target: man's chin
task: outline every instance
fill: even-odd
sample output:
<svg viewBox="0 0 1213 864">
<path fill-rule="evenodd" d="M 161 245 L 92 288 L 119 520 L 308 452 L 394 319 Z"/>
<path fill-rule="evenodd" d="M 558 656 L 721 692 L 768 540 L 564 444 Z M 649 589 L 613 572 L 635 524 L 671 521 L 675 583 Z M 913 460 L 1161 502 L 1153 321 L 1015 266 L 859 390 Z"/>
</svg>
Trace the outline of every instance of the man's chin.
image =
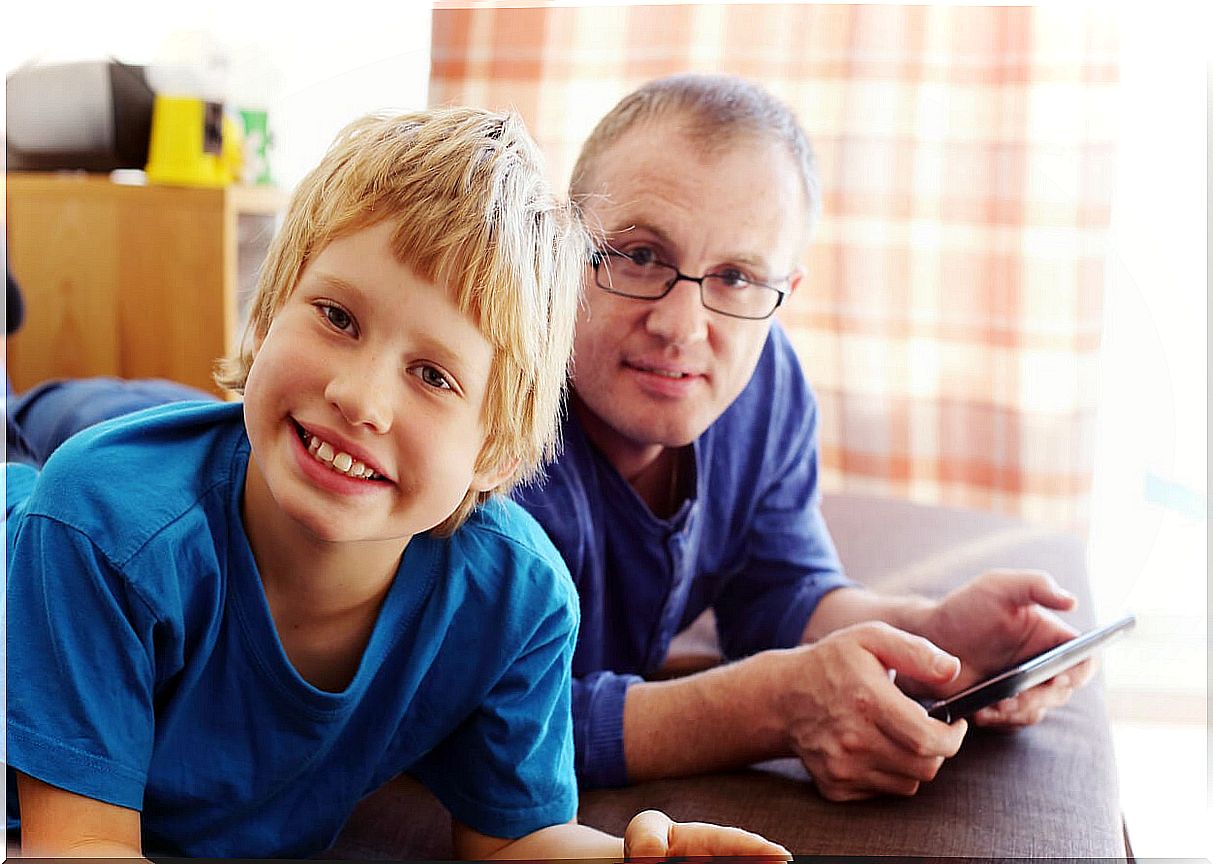
<svg viewBox="0 0 1213 864">
<path fill-rule="evenodd" d="M 640 421 L 628 424 L 626 430 L 616 427 L 618 431 L 640 444 L 670 448 L 680 448 L 691 444 L 700 437 L 707 428 L 707 424 L 697 424 L 689 421 L 653 423 L 650 418 L 645 418 Z"/>
<path fill-rule="evenodd" d="M 681 406 L 646 404 L 648 400 L 627 399 L 621 398 L 608 400 L 601 411 L 590 405 L 574 392 L 573 409 L 592 438 L 602 436 L 627 441 L 630 446 L 684 447 L 699 438 L 710 424 L 710 419 L 701 412 L 692 412 Z M 620 410 L 620 406 L 631 402 L 630 410 Z"/>
</svg>

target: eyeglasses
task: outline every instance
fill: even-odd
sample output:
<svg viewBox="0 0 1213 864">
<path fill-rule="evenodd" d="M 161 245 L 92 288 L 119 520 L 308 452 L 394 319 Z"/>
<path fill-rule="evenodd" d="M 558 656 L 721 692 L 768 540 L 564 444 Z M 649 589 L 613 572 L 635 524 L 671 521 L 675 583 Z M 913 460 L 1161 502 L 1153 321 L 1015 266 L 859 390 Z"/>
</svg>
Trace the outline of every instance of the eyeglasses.
<svg viewBox="0 0 1213 864">
<path fill-rule="evenodd" d="M 609 250 L 593 250 L 591 259 L 597 287 L 614 294 L 640 300 L 658 300 L 666 296 L 680 280 L 699 284 L 701 304 L 706 308 L 730 317 L 752 320 L 762 320 L 771 316 L 789 292 L 787 288 L 747 278 L 737 270 L 730 268 L 696 277 L 684 274 L 673 265 L 657 260 L 650 249 L 642 247 L 628 252 Z M 778 282 L 787 283 L 791 275 Z"/>
</svg>

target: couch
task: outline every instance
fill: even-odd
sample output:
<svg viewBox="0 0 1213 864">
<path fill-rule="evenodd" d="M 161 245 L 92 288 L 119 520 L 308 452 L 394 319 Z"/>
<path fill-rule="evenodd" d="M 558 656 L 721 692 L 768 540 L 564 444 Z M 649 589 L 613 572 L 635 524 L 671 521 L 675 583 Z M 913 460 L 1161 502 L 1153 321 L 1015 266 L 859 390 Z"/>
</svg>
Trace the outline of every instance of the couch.
<svg viewBox="0 0 1213 864">
<path fill-rule="evenodd" d="M 578 820 L 620 834 L 633 814 L 647 808 L 661 809 L 677 820 L 702 820 L 742 826 L 778 841 L 796 855 L 1003 858 L 1125 858 L 1130 855 L 1118 800 L 1117 774 L 1100 675 L 1037 726 L 1011 733 L 971 729 L 960 752 L 914 798 L 888 798 L 837 804 L 820 797 L 798 759 L 781 759 L 730 772 L 583 793 Z M 938 595 L 987 568 L 1014 566 L 1045 569 L 1079 597 L 1079 607 L 1066 617 L 1081 630 L 1095 624 L 1081 541 L 1077 537 L 1036 528 L 1004 516 L 847 494 L 826 497 L 822 507 L 849 575 L 866 585 L 888 591 Z M 440 859 L 451 857 L 449 817 L 435 799 L 414 780 L 401 776 L 363 801 L 326 857 L 340 859 Z M 710 612 L 674 642 L 669 665 L 688 671 L 718 660 Z"/>
</svg>

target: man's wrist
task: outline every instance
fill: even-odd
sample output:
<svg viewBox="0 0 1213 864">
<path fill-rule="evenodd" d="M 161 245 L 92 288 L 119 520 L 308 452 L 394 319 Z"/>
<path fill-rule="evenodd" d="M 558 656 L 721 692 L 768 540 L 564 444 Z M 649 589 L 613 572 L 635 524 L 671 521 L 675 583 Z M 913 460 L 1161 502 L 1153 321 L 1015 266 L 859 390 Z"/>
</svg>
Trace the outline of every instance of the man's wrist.
<svg viewBox="0 0 1213 864">
<path fill-rule="evenodd" d="M 935 644 L 936 619 L 939 608 L 939 602 L 925 597 L 908 595 L 890 599 L 889 616 L 883 620 L 901 630 L 921 636 Z"/>
<path fill-rule="evenodd" d="M 880 621 L 901 630 L 923 636 L 930 639 L 939 605 L 937 601 L 913 595 L 885 595 L 860 587 L 842 587 L 827 594 L 822 598 L 806 626 L 802 642 L 812 642 L 846 626 L 871 621 Z"/>
</svg>

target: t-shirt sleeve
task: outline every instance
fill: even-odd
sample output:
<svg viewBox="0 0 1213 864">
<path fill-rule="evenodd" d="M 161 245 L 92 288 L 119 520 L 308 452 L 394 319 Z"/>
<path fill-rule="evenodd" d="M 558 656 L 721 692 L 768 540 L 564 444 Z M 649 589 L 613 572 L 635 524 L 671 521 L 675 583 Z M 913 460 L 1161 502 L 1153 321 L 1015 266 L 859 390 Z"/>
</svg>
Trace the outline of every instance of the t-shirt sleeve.
<svg viewBox="0 0 1213 864">
<path fill-rule="evenodd" d="M 769 470 L 763 472 L 767 484 L 758 501 L 749 527 L 743 568 L 727 582 L 714 604 L 719 638 L 724 655 L 731 659 L 768 649 L 790 647 L 799 643 L 804 629 L 818 602 L 831 590 L 852 584 L 845 574 L 819 507 L 817 424 L 817 405 L 806 385 L 800 387 L 806 402 L 804 409 L 787 415 L 788 429 L 767 439 L 779 444 L 770 448 Z"/>
<path fill-rule="evenodd" d="M 153 705 L 155 616 L 88 538 L 79 531 L 45 516 L 26 516 L 16 527 L 10 551 L 7 585 L 8 715 L 8 762 L 11 767 L 54 786 L 123 807 L 141 809 L 154 733 Z"/>
<path fill-rule="evenodd" d="M 413 768 L 413 772 L 443 803 L 455 819 L 488 836 L 514 839 L 551 825 L 566 823 L 576 815 L 577 801 L 570 706 L 571 664 L 577 630 L 577 612 L 569 587 L 570 602 L 553 607 L 538 623 L 524 646 L 470 717 Z"/>
</svg>

